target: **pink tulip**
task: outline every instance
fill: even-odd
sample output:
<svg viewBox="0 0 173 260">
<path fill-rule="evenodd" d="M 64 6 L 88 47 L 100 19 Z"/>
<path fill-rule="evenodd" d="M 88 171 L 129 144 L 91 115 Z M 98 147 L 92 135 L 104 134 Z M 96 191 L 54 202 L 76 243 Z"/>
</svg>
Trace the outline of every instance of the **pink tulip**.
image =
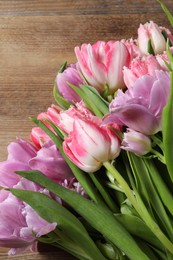
<svg viewBox="0 0 173 260">
<path fill-rule="evenodd" d="M 125 40 L 127 39 L 122 39 L 121 41 L 127 48 L 130 54 L 131 60 L 132 60 L 137 57 L 141 57 L 142 55 L 142 54 L 138 46 L 137 45 L 137 40 L 135 40 L 131 38 L 132 39 Z"/>
<path fill-rule="evenodd" d="M 163 54 L 160 54 L 156 55 L 156 58 L 162 70 L 168 71 L 169 70 L 165 62 L 166 61 L 169 65 L 170 61 L 169 59 L 166 51 L 164 51 Z M 173 52 L 173 47 L 170 47 L 170 50 L 172 54 Z"/>
<path fill-rule="evenodd" d="M 102 128 L 97 124 L 89 120 L 75 119 L 73 126 L 73 131 L 70 132 L 68 137 L 66 137 L 63 143 L 63 147 L 64 151 L 71 161 L 78 166 L 78 167 L 86 172 L 92 172 L 96 171 L 101 167 L 103 162 L 113 159 L 119 155 L 120 147 L 119 141 L 116 135 L 113 136 L 113 132 L 111 133 L 103 127 Z"/>
<path fill-rule="evenodd" d="M 34 144 L 37 148 L 41 148 L 46 142 L 50 140 L 50 137 L 39 127 L 33 127 L 30 134 L 30 139 Z"/>
<path fill-rule="evenodd" d="M 151 21 L 150 22 L 143 25 L 141 24 L 138 30 L 138 44 L 140 49 L 143 54 L 148 54 L 149 52 L 148 47 L 149 41 L 151 41 L 151 45 L 154 52 L 154 54 L 159 54 L 163 53 L 166 49 L 166 41 L 162 33 L 164 31 L 166 32 L 169 39 L 173 42 L 173 38 L 172 35 L 168 29 L 166 28 L 159 27 L 157 24 Z"/>
<path fill-rule="evenodd" d="M 101 122 L 101 119 L 93 115 L 89 109 L 85 106 L 83 102 L 79 102 L 78 104 L 77 102 L 75 107 L 71 106 L 68 110 L 61 111 L 58 116 L 58 118 L 59 122 L 57 123 L 60 128 L 68 134 L 73 130 L 73 124 L 75 120 L 79 118 L 81 119 L 85 119 L 90 120 L 98 124 L 102 123 Z"/>
<path fill-rule="evenodd" d="M 73 103 L 79 102 L 81 99 L 79 95 L 67 84 L 70 83 L 78 87 L 81 85 L 79 84 L 84 84 L 84 83 L 78 72 L 75 65 L 71 65 L 61 73 L 58 73 L 56 78 L 56 82 L 58 90 L 61 96 L 70 102 Z"/>
<path fill-rule="evenodd" d="M 57 106 L 53 105 L 51 105 L 47 112 L 43 112 L 38 115 L 37 118 L 38 119 L 44 122 L 44 124 L 54 132 L 54 131 L 50 125 L 46 122 L 43 120 L 45 119 L 50 121 L 55 124 L 56 124 L 60 121 L 58 119 L 60 110 L 59 109 Z M 34 143 L 36 147 L 41 148 L 46 142 L 50 140 L 50 138 L 42 129 L 38 127 L 34 127 L 31 132 L 30 134 L 30 138 L 33 143 Z"/>
<path fill-rule="evenodd" d="M 128 128 L 126 133 L 124 133 L 124 135 L 123 140 L 121 144 L 121 148 L 125 150 L 130 151 L 138 155 L 142 155 L 140 156 L 147 154 L 151 149 L 151 141 L 149 137 L 143 134 Z"/>
<path fill-rule="evenodd" d="M 161 130 L 162 113 L 163 109 L 167 102 L 169 96 L 170 88 L 170 82 L 169 73 L 161 71 L 156 71 L 156 76 L 146 75 L 142 76 L 141 78 L 137 79 L 133 87 L 128 89 L 125 93 L 119 89 L 117 95 L 110 105 L 110 113 L 104 118 L 103 123 L 106 125 L 112 123 L 116 123 L 123 126 L 127 126 L 129 128 L 144 134 L 148 135 L 152 135 L 156 133 Z"/>
<path fill-rule="evenodd" d="M 132 60 L 129 67 L 124 67 L 123 74 L 124 72 L 124 81 L 127 87 L 128 88 L 132 87 L 137 79 L 144 75 L 155 75 L 155 71 L 161 69 L 161 68 L 155 56 L 151 55 L 146 55 L 148 56 L 143 56 L 142 58 L 138 57 Z"/>
<path fill-rule="evenodd" d="M 86 107 L 82 101 L 79 101 L 81 102 L 75 104 L 75 106 L 71 106 L 69 109 L 65 110 L 58 111 L 54 105 L 51 106 L 46 112 L 39 114 L 37 118 L 41 120 L 47 119 L 56 125 L 68 134 L 73 128 L 73 123 L 76 118 L 81 118 L 89 119 L 95 122 L 100 123 L 101 123 L 101 119 L 100 119 L 92 114 L 90 110 Z M 46 141 L 51 139 L 39 128 L 33 128 L 31 135 L 31 138 L 37 147 L 39 143 L 39 147 L 43 145 Z M 48 125 L 50 124 L 43 122 L 49 127 L 52 131 L 52 128 Z"/>
<path fill-rule="evenodd" d="M 107 42 L 99 41 L 93 45 L 87 44 L 82 44 L 81 49 L 78 47 L 75 48 L 75 52 L 78 60 L 79 67 L 82 72 L 84 76 L 91 86 L 95 87 L 101 94 L 108 85 L 110 94 L 112 94 L 119 88 L 123 88 L 124 86 L 123 75 L 122 71 L 124 66 L 128 66 L 130 59 L 130 55 L 126 46 L 122 43 L 118 41 L 111 41 Z"/>
</svg>

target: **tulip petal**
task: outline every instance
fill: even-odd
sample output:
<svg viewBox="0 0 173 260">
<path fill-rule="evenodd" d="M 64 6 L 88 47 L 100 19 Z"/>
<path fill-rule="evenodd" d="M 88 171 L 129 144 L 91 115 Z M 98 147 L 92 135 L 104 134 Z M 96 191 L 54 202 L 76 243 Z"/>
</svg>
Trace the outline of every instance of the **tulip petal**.
<svg viewBox="0 0 173 260">
<path fill-rule="evenodd" d="M 20 179 L 20 176 L 16 174 L 15 175 L 15 171 L 19 170 L 23 171 L 28 170 L 30 170 L 30 167 L 25 164 L 21 163 L 22 162 L 5 161 L 0 163 L 0 186 L 7 188 L 11 188 L 12 187 L 16 184 L 17 184 Z"/>
<path fill-rule="evenodd" d="M 151 135 L 154 134 L 160 130 L 161 128 L 160 124 L 156 118 L 148 109 L 143 106 L 136 104 L 127 104 L 127 105 L 120 108 L 106 117 L 105 118 L 103 122 L 105 123 L 103 124 L 116 123 L 122 125 L 124 125 L 134 130 L 138 131 L 147 135 Z"/>
<path fill-rule="evenodd" d="M 128 66 L 130 61 L 130 55 L 126 47 L 123 43 L 117 41 L 113 44 L 112 44 L 109 52 L 107 55 L 107 59 L 106 63 L 107 67 L 107 81 L 110 89 L 110 93 L 113 93 L 115 88 L 118 89 L 118 88 L 122 88 L 124 87 L 123 72 L 122 74 L 123 68 L 124 66 Z M 118 67 L 117 65 L 118 63 Z"/>
<path fill-rule="evenodd" d="M 98 126 L 92 122 L 88 120 L 88 121 L 81 120 L 79 119 L 80 120 L 75 120 L 74 124 L 74 128 L 75 140 L 76 138 L 78 144 L 82 144 L 85 150 L 93 156 L 96 160 L 101 161 L 106 161 L 108 158 L 110 143 L 110 139 L 106 132 Z"/>
<path fill-rule="evenodd" d="M 47 142 L 38 152 L 36 156 L 29 161 L 29 165 L 31 169 L 35 169 L 40 171 L 48 177 L 53 180 L 57 182 L 61 182 L 65 179 L 70 179 L 74 177 L 69 167 L 65 161 L 61 154 L 57 149 L 55 145 L 51 142 Z"/>
<path fill-rule="evenodd" d="M 24 163 L 27 163 L 30 159 L 36 155 L 37 149 L 31 144 L 22 139 L 18 138 L 17 137 L 17 142 L 11 142 L 8 146 L 8 160 L 11 161 L 16 161 Z"/>
</svg>

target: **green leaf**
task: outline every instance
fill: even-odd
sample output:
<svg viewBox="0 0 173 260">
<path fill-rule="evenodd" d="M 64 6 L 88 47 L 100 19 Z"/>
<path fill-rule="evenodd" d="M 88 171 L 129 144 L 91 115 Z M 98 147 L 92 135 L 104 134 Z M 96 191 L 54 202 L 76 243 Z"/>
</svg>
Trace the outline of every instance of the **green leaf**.
<svg viewBox="0 0 173 260">
<path fill-rule="evenodd" d="M 108 105 L 108 104 L 99 94 L 93 87 L 85 85 L 81 85 L 81 87 L 89 99 L 93 102 L 103 115 L 105 115 L 109 112 Z"/>
<path fill-rule="evenodd" d="M 119 208 L 117 206 L 115 202 L 111 197 L 112 196 L 110 196 L 108 191 L 100 181 L 96 173 L 92 173 L 88 175 L 91 177 L 91 178 L 93 182 L 97 188 L 98 192 L 99 191 L 107 205 L 112 211 L 112 212 L 116 213 L 114 212 L 119 212 Z"/>
<path fill-rule="evenodd" d="M 67 135 L 64 131 L 59 128 L 58 127 L 57 125 L 49 120 L 48 120 L 45 118 L 42 119 L 42 120 L 50 125 L 55 132 L 59 137 L 59 139 L 60 137 L 63 141 L 65 136 L 66 138 Z"/>
<path fill-rule="evenodd" d="M 156 256 L 153 251 L 150 247 L 150 245 L 146 243 L 139 239 L 137 239 L 137 242 L 140 247 L 146 254 L 149 258 L 150 259 L 154 260 L 158 260 L 158 255 Z"/>
<path fill-rule="evenodd" d="M 149 54 L 155 55 L 154 50 L 152 46 L 151 40 L 148 41 L 148 46 L 147 50 Z"/>
<path fill-rule="evenodd" d="M 148 194 L 145 177 L 144 178 L 144 173 L 146 170 L 145 166 L 143 164 L 140 160 L 140 157 L 136 157 L 135 155 L 130 152 L 127 152 L 128 160 L 129 158 L 130 167 L 132 172 L 133 178 L 130 176 L 133 189 L 138 191 L 139 194 L 142 198 L 148 210 L 153 217 L 152 207 L 151 209 L 150 195 Z M 130 171 L 130 169 L 127 169 L 127 165 L 126 167 L 127 171 Z M 126 164 L 128 165 L 128 163 L 126 160 Z M 142 172 L 143 174 L 140 173 Z"/>
<path fill-rule="evenodd" d="M 170 89 L 170 93 L 168 101 L 166 105 L 163 110 L 162 117 L 162 129 L 163 137 L 164 153 L 166 164 L 170 177 L 173 183 L 173 140 L 172 136 L 173 130 L 173 72 L 170 72 L 171 84 Z"/>
<path fill-rule="evenodd" d="M 39 172 L 37 171 L 28 171 L 26 172 L 17 172 L 22 176 L 39 184 L 45 187 L 49 190 L 54 193 L 70 205 L 77 212 L 84 218 L 86 219 L 91 226 L 103 234 L 103 236 L 109 240 L 114 244 L 127 255 L 130 259 L 135 260 L 139 260 L 149 259 L 142 250 L 140 250 L 133 238 L 130 235 L 115 218 L 110 210 L 98 204 L 96 204 L 80 195 L 57 184 Z M 25 195 L 26 203 L 28 197 Z M 19 192 L 22 194 L 22 191 Z"/>
<path fill-rule="evenodd" d="M 172 47 L 172 44 L 167 33 L 165 29 L 163 29 L 162 32 L 162 34 L 166 42 L 168 42 L 168 46 L 171 47 Z"/>
<path fill-rule="evenodd" d="M 138 217 L 133 215 L 121 214 L 115 214 L 115 218 L 133 235 L 138 237 L 146 241 L 159 249 L 163 248 L 162 249 L 164 250 L 162 245 L 152 232 L 142 220 Z"/>
<path fill-rule="evenodd" d="M 107 259 L 112 260 L 118 259 L 119 260 L 127 259 L 125 255 L 117 248 L 114 245 L 114 248 L 111 244 L 107 243 L 102 243 L 101 241 L 97 241 L 97 245 L 100 250 L 103 254 L 104 255 L 105 255 Z"/>
<path fill-rule="evenodd" d="M 106 106 L 108 107 L 109 106 L 109 102 L 106 101 L 100 94 L 97 90 L 97 89 L 89 85 L 85 85 L 88 89 L 101 99 Z"/>
<path fill-rule="evenodd" d="M 161 6 L 166 15 L 172 26 L 173 26 L 173 16 L 172 15 L 165 5 L 159 0 L 157 0 Z"/>
<path fill-rule="evenodd" d="M 67 64 L 67 61 L 63 63 L 60 67 L 58 71 L 58 73 L 62 73 L 66 68 Z"/>
<path fill-rule="evenodd" d="M 71 103 L 62 97 L 59 93 L 55 82 L 53 89 L 53 95 L 55 99 L 56 102 L 64 109 L 68 109 L 71 105 Z"/>
<path fill-rule="evenodd" d="M 52 223 L 56 222 L 58 226 L 58 229 L 65 233 L 66 234 L 82 248 L 85 253 L 89 256 L 88 259 L 100 259 L 105 260 L 105 259 L 100 252 L 92 240 L 89 236 L 86 230 L 79 220 L 70 212 L 60 204 L 55 201 L 46 195 L 41 193 L 30 191 L 25 190 L 9 189 L 12 193 L 14 195 L 21 199 L 31 206 L 39 215 L 50 223 Z"/>
<path fill-rule="evenodd" d="M 167 40 L 166 49 L 167 55 L 169 59 L 168 68 L 171 68 L 168 70 L 173 71 L 173 57 L 172 53 L 170 49 L 169 42 L 170 42 L 168 38 Z M 166 65 L 166 60 L 165 63 Z"/>
<path fill-rule="evenodd" d="M 67 84 L 81 97 L 81 98 L 84 102 L 87 107 L 97 116 L 101 118 L 103 117 L 103 114 L 95 104 L 95 101 L 94 104 L 92 100 L 90 100 L 90 99 L 86 94 L 83 89 L 77 87 L 70 83 Z"/>
<path fill-rule="evenodd" d="M 173 237 L 173 230 L 172 225 L 166 211 L 155 186 L 150 176 L 153 173 L 149 171 L 154 168 L 152 167 L 151 169 L 151 160 L 144 159 L 137 156 L 131 153 L 129 153 L 129 157 L 131 161 L 135 167 L 135 169 L 133 166 L 133 171 L 140 181 L 144 186 L 145 190 L 142 195 L 142 198 L 144 201 L 147 200 L 149 204 L 150 202 L 153 210 L 154 209 L 151 213 L 155 212 L 160 220 L 172 241 Z M 137 192 L 140 193 L 140 189 L 137 189 Z"/>
<path fill-rule="evenodd" d="M 148 159 L 147 167 L 148 167 L 151 178 L 152 179 L 155 186 L 159 195 L 161 198 L 164 204 L 172 215 L 173 217 L 173 196 L 169 189 L 165 183 L 163 179 L 164 177 L 165 180 L 165 176 L 163 175 L 160 174 L 155 166 L 150 159 L 149 161 Z M 163 177 L 162 179 L 162 175 Z"/>
</svg>

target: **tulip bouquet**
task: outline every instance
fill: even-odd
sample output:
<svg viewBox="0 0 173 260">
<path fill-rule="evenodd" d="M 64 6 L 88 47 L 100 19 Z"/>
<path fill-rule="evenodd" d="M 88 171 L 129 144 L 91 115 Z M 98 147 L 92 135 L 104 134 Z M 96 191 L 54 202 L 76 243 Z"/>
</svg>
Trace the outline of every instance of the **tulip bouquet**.
<svg viewBox="0 0 173 260">
<path fill-rule="evenodd" d="M 173 133 L 173 36 L 167 28 L 161 27 L 151 21 L 139 27 L 137 39 L 104 42 L 100 41 L 92 45 L 87 44 L 74 48 L 78 63 L 69 65 L 63 64 L 57 75 L 53 91 L 56 103 L 49 107 L 47 111 L 32 119 L 36 125 L 31 132 L 29 142 L 20 138 L 8 145 L 8 159 L 0 164 L 0 184 L 2 188 L 0 192 L 0 246 L 10 248 L 9 255 L 13 255 L 21 252 L 28 247 L 32 250 L 37 250 L 38 241 L 63 249 L 79 259 L 91 260 L 118 259 L 134 259 L 138 260 L 173 259 Z M 173 26 L 173 18 L 167 8 L 161 4 L 171 23 Z"/>
</svg>

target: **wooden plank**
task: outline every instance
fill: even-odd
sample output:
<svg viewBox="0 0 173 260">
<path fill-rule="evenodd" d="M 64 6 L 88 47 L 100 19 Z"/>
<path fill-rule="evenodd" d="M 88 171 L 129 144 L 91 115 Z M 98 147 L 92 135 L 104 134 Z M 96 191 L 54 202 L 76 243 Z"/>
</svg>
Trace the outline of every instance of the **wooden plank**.
<svg viewBox="0 0 173 260">
<path fill-rule="evenodd" d="M 71 14 L 76 15 L 80 15 L 95 14 L 93 15 L 120 13 L 120 14 L 135 13 L 150 13 L 157 12 L 157 13 L 161 11 L 159 4 L 154 0 L 149 1 L 143 0 L 114 0 L 116 1 L 108 0 L 87 0 L 83 1 L 73 0 L 67 0 L 63 1 L 59 0 L 52 0 L 46 1 L 48 0 L 37 1 L 29 0 L 25 1 L 21 0 L 0 0 L 0 15 L 2 16 L 6 15 L 11 16 L 43 16 L 47 15 L 51 16 L 56 15 L 69 15 Z M 172 10 L 172 0 L 168 0 L 163 2 Z"/>
</svg>

